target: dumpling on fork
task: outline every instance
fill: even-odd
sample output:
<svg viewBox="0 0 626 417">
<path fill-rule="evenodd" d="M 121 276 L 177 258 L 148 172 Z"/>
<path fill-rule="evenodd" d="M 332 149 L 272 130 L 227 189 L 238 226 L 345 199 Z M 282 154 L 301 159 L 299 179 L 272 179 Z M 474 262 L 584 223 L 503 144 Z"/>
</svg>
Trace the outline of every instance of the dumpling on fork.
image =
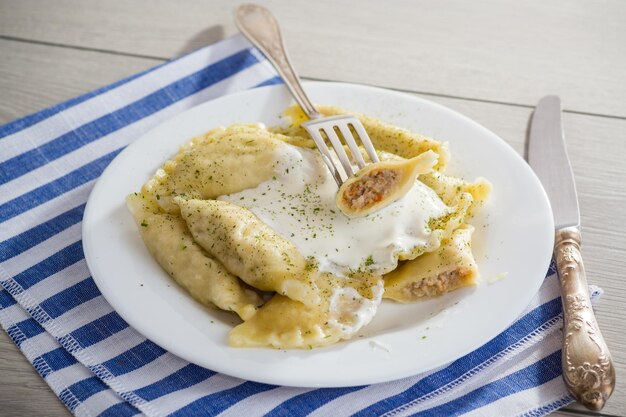
<svg viewBox="0 0 626 417">
<path fill-rule="evenodd" d="M 342 184 L 338 191 L 336 199 L 337 205 L 342 212 L 350 217 L 364 216 L 380 209 L 396 201 L 405 195 L 413 185 L 418 175 L 430 172 L 437 161 L 438 155 L 434 152 L 429 150 L 413 158 L 406 160 L 390 160 L 378 162 L 367 165 L 354 176 L 350 178 Z"/>
</svg>

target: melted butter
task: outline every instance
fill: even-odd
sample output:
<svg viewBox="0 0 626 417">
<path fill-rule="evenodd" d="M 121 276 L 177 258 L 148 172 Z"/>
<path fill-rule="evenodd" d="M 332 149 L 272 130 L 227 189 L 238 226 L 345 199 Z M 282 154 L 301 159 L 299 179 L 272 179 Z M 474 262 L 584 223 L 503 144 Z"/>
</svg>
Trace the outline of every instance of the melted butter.
<svg viewBox="0 0 626 417">
<path fill-rule="evenodd" d="M 275 166 L 275 176 L 253 188 L 217 198 L 245 207 L 282 236 L 294 243 L 302 255 L 316 262 L 320 271 L 343 276 L 357 270 L 381 274 L 391 271 L 397 266 L 398 255 L 429 244 L 432 235 L 427 223 L 431 218 L 443 216 L 449 210 L 432 189 L 417 181 L 404 197 L 384 208 L 365 217 L 349 218 L 338 210 L 335 200 L 337 185 L 322 160 L 318 151 L 300 148 L 287 144 L 278 148 Z"/>
<path fill-rule="evenodd" d="M 507 277 L 508 273 L 509 272 L 501 272 L 492 277 L 487 280 L 487 283 L 490 285 L 502 280 Z"/>
<path fill-rule="evenodd" d="M 371 340 L 369 343 L 369 345 L 373 348 L 377 348 L 382 350 L 388 353 L 391 353 L 391 348 L 385 344 L 382 343 L 377 340 Z"/>
</svg>

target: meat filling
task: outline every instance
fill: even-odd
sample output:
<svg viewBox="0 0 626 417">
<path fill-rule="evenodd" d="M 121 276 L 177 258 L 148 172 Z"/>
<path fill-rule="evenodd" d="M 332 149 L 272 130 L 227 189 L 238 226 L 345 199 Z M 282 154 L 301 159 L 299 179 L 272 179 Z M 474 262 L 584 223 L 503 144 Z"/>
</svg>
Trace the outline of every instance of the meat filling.
<svg viewBox="0 0 626 417">
<path fill-rule="evenodd" d="M 400 179 L 399 171 L 387 169 L 383 170 L 372 171 L 361 179 L 351 184 L 347 187 L 343 195 L 344 202 L 352 209 L 357 210 L 365 208 L 384 199 L 393 189 Z"/>
<path fill-rule="evenodd" d="M 425 297 L 432 297 L 441 295 L 457 288 L 461 285 L 462 278 L 467 275 L 469 271 L 464 268 L 459 268 L 454 270 L 444 272 L 432 277 L 426 278 L 418 282 L 414 282 L 405 288 L 406 291 L 409 291 L 413 299 Z"/>
</svg>

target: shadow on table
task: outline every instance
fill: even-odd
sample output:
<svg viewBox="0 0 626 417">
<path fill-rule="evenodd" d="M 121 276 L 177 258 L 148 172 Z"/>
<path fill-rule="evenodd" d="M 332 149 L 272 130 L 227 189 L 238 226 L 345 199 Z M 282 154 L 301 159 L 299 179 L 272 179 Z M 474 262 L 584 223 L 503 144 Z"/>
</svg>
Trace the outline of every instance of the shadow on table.
<svg viewBox="0 0 626 417">
<path fill-rule="evenodd" d="M 184 47 L 177 52 L 177 55 L 182 55 L 205 46 L 216 42 L 224 38 L 224 29 L 222 25 L 215 25 L 207 28 L 198 33 L 191 38 L 184 46 Z"/>
</svg>

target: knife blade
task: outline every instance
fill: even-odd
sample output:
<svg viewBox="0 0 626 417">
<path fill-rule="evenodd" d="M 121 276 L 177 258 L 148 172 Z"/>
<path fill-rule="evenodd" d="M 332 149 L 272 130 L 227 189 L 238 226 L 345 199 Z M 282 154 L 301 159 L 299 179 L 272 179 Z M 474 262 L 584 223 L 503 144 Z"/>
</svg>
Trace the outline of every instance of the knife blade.
<svg viewBox="0 0 626 417">
<path fill-rule="evenodd" d="M 573 173 L 568 156 L 562 127 L 560 98 L 556 96 L 546 96 L 540 100 L 533 114 L 529 135 L 528 154 L 529 163 L 539 178 L 547 193 L 552 207 L 556 227 L 554 253 L 561 289 L 564 320 L 563 330 L 564 334 L 562 357 L 563 379 L 570 393 L 582 404 L 592 410 L 601 410 L 613 391 L 615 384 L 615 371 L 609 350 L 598 327 L 590 301 L 585 270 L 580 250 L 581 239 L 579 207 Z"/>
<path fill-rule="evenodd" d="M 580 225 L 580 218 L 578 201 L 573 173 L 568 157 L 562 127 L 560 98 L 556 96 L 546 96 L 538 103 L 533 116 L 529 139 L 528 159 L 529 163 L 541 181 L 548 195 L 553 211 L 556 229 Z"/>
</svg>

